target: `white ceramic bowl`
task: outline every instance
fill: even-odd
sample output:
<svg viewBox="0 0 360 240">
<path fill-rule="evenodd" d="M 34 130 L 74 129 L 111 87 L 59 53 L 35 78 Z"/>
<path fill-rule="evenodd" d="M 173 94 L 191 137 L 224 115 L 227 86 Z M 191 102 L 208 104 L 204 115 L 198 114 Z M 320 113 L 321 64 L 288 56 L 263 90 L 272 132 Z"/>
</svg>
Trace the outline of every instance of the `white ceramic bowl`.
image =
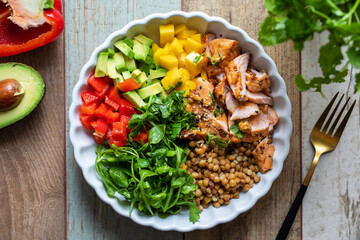
<svg viewBox="0 0 360 240">
<path fill-rule="evenodd" d="M 265 174 L 261 174 L 261 181 L 253 186 L 247 193 L 240 193 L 240 198 L 231 200 L 229 205 L 218 208 L 210 207 L 202 212 L 200 220 L 194 224 L 190 223 L 188 219 L 188 210 L 184 209 L 178 214 L 162 219 L 157 216 L 147 216 L 134 210 L 131 216 L 132 220 L 139 224 L 153 227 L 160 230 L 173 230 L 185 232 L 197 229 L 208 229 L 220 223 L 228 222 L 252 208 L 257 201 L 269 191 L 273 182 L 279 175 L 282 169 L 284 161 L 289 151 L 289 143 L 292 130 L 291 116 L 291 106 L 287 95 L 284 81 L 278 73 L 275 63 L 265 52 L 261 45 L 250 37 L 241 29 L 232 25 L 222 18 L 209 16 L 200 12 L 187 13 L 178 11 L 161 14 L 152 14 L 141 20 L 132 21 L 120 30 L 114 32 L 99 46 L 94 50 L 89 60 L 81 70 L 79 79 L 73 91 L 72 102 L 69 112 L 70 126 L 70 138 L 73 145 L 76 160 L 83 172 L 84 178 L 95 190 L 98 196 L 105 202 L 111 205 L 116 212 L 124 216 L 129 217 L 129 204 L 120 196 L 120 200 L 109 198 L 102 183 L 95 170 L 96 145 L 92 135 L 81 124 L 79 118 L 81 102 L 80 94 L 86 87 L 86 80 L 94 71 L 98 54 L 108 47 L 112 48 L 114 42 L 126 36 L 132 37 L 141 32 L 159 43 L 159 25 L 169 23 L 184 23 L 191 28 L 203 33 L 211 32 L 226 38 L 237 40 L 242 48 L 242 52 L 252 52 L 251 65 L 256 68 L 265 70 L 271 79 L 274 104 L 274 108 L 278 115 L 280 120 L 275 128 L 273 136 L 273 142 L 275 146 L 273 169 Z"/>
</svg>

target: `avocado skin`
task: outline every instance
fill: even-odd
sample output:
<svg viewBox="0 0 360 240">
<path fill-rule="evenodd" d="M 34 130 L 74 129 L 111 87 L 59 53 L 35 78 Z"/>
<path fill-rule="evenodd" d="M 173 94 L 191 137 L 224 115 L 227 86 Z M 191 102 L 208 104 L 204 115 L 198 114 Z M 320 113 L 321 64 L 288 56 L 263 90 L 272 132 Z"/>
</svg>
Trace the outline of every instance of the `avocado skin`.
<svg viewBox="0 0 360 240">
<path fill-rule="evenodd" d="M 22 119 L 32 112 L 39 104 L 43 98 L 45 94 L 45 84 L 42 78 L 38 72 L 30 66 L 20 63 L 12 62 L 0 64 L 0 81 L 7 78 L 11 78 L 16 80 L 20 82 L 25 90 L 25 94 L 23 99 L 20 104 L 16 107 L 7 111 L 0 112 L 0 129 L 12 124 Z"/>
</svg>

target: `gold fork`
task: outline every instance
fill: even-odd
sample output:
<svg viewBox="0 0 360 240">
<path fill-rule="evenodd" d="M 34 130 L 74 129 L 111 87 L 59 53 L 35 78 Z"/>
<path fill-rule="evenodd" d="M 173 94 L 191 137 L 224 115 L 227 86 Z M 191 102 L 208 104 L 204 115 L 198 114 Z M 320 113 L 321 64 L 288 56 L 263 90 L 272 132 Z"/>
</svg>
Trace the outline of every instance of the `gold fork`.
<svg viewBox="0 0 360 240">
<path fill-rule="evenodd" d="M 337 104 L 325 124 L 325 121 L 339 93 L 339 91 L 333 98 L 324 111 L 316 123 L 312 131 L 310 136 L 310 140 L 312 144 L 315 149 L 315 155 L 311 166 L 293 203 L 286 217 L 276 238 L 276 240 L 281 240 L 286 239 L 288 234 L 296 215 L 311 179 L 319 159 L 322 154 L 328 152 L 333 151 L 336 147 L 338 143 L 357 100 L 354 101 L 349 110 L 341 122 L 339 126 L 335 132 L 335 129 L 350 99 L 349 97 L 333 123 L 329 129 L 331 123 L 334 118 L 336 112 L 344 96 L 344 93 Z"/>
</svg>

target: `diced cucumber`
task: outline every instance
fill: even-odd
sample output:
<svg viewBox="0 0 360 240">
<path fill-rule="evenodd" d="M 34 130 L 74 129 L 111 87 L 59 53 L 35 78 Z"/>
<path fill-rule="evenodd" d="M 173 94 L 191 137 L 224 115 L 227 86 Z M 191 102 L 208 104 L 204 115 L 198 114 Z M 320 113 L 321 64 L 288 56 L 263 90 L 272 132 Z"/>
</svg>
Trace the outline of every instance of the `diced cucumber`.
<svg viewBox="0 0 360 240">
<path fill-rule="evenodd" d="M 142 34 L 140 34 L 134 37 L 134 39 L 135 39 L 144 45 L 148 47 L 151 47 L 152 43 L 153 45 L 153 40 L 147 37 Z"/>
<path fill-rule="evenodd" d="M 135 54 L 134 57 L 135 59 L 145 61 L 149 52 L 150 48 L 149 47 L 142 44 L 139 41 L 135 40 L 134 39 L 134 43 L 133 50 Z"/>
<path fill-rule="evenodd" d="M 150 64 L 150 65 L 146 63 L 140 63 L 140 65 L 139 69 L 147 74 L 149 74 L 149 72 L 151 69 L 156 67 L 155 64 Z"/>
<path fill-rule="evenodd" d="M 124 79 L 122 75 L 120 73 L 116 79 L 113 79 L 113 83 L 115 87 L 116 86 L 120 83 L 124 81 Z"/>
<path fill-rule="evenodd" d="M 149 51 L 149 52 L 146 58 L 145 63 L 149 64 L 150 65 L 154 65 L 155 67 L 155 64 L 153 56 L 153 51 L 151 47 Z"/>
<path fill-rule="evenodd" d="M 109 57 L 113 57 L 115 53 L 115 51 L 113 49 L 109 48 L 107 49 L 108 55 Z"/>
<path fill-rule="evenodd" d="M 127 92 L 122 94 L 125 99 L 126 99 L 137 108 L 140 108 L 145 106 L 146 105 L 145 103 L 138 94 L 134 91 L 129 91 Z"/>
<path fill-rule="evenodd" d="M 125 61 L 124 56 L 121 52 L 116 52 L 113 57 L 115 61 L 116 70 L 121 73 L 121 72 L 127 70 Z"/>
<path fill-rule="evenodd" d="M 133 41 L 134 40 L 129 39 L 131 38 L 125 37 L 127 38 L 123 39 L 123 42 L 127 44 L 128 46 L 132 48 L 134 44 Z"/>
<path fill-rule="evenodd" d="M 163 89 L 160 83 L 156 83 L 156 84 L 151 85 L 137 90 L 138 95 L 143 99 L 144 99 L 152 95 L 155 95 L 160 93 L 164 90 Z"/>
<path fill-rule="evenodd" d="M 132 77 L 130 72 L 128 71 L 124 71 L 123 73 L 122 71 L 122 75 L 124 79 L 125 80 L 126 80 Z"/>
<path fill-rule="evenodd" d="M 141 74 L 143 72 L 141 70 L 137 69 L 135 69 L 131 74 L 133 78 L 135 78 Z"/>
<path fill-rule="evenodd" d="M 112 58 L 108 58 L 107 63 L 107 69 L 106 76 L 108 76 L 112 79 L 116 79 L 119 74 L 116 70 L 115 65 L 115 60 Z"/>
<path fill-rule="evenodd" d="M 132 72 L 133 71 L 137 68 L 136 65 L 135 59 L 126 57 L 125 55 L 124 57 L 126 65 L 128 71 Z"/>
<path fill-rule="evenodd" d="M 115 41 L 114 46 L 117 48 L 125 55 L 130 58 L 133 58 L 135 54 L 133 50 L 122 40 L 116 42 Z"/>
<path fill-rule="evenodd" d="M 106 52 L 101 52 L 98 57 L 95 72 L 95 77 L 104 77 L 106 75 L 107 67 L 108 53 Z"/>
<path fill-rule="evenodd" d="M 154 70 L 150 70 L 150 75 L 149 75 L 151 79 L 162 78 L 166 76 L 167 70 L 162 68 L 161 68 Z"/>
<path fill-rule="evenodd" d="M 141 72 L 137 77 L 136 79 L 138 83 L 139 82 L 141 84 L 142 84 L 147 81 L 148 77 L 147 77 L 145 72 Z"/>
</svg>

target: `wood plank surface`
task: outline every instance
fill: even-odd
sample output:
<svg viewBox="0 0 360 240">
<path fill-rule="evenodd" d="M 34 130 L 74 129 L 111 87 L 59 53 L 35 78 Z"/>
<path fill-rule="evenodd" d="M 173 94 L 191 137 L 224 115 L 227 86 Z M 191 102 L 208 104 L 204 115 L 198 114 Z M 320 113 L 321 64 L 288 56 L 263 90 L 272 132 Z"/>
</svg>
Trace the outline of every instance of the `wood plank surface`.
<svg viewBox="0 0 360 240">
<path fill-rule="evenodd" d="M 66 220 L 65 215 L 65 154 L 64 107 L 65 103 L 64 96 L 64 70 L 63 37 L 59 37 L 55 42 L 29 52 L 10 57 L 0 58 L 0 63 L 11 62 L 18 62 L 27 64 L 37 70 L 43 78 L 46 85 L 46 93 L 44 98 L 37 108 L 27 117 L 16 123 L 0 130 L 0 240 L 19 239 L 63 239 L 65 235 Z"/>
<path fill-rule="evenodd" d="M 292 104 L 292 111 L 293 131 L 291 141 L 291 149 L 288 157 L 285 162 L 283 171 L 279 177 L 274 183 L 268 194 L 258 201 L 254 207 L 246 213 L 241 215 L 232 222 L 220 225 L 212 229 L 203 231 L 196 231 L 185 234 L 185 240 L 218 239 L 274 239 L 300 186 L 301 174 L 301 155 L 300 112 L 301 114 L 300 94 L 297 90 L 294 82 L 294 78 L 300 71 L 300 55 L 292 51 L 292 43 L 285 43 L 277 46 L 264 48 L 277 65 L 280 74 L 286 82 L 288 95 Z M 246 0 L 240 1 L 234 0 L 230 1 L 224 0 L 183 0 L 183 7 L 184 11 L 201 11 L 213 16 L 217 16 L 222 17 L 231 23 L 245 30 L 252 38 L 257 39 L 257 34 L 259 30 L 259 25 L 266 16 L 266 12 L 263 0 Z M 298 214 L 288 239 L 301 239 L 301 229 L 300 214 Z"/>
<path fill-rule="evenodd" d="M 95 47 L 102 43 L 109 34 L 116 30 L 120 29 L 129 22 L 136 19 L 142 18 L 152 13 L 159 12 L 166 12 L 174 10 L 180 10 L 181 5 L 179 0 L 162 1 L 160 0 L 150 1 L 142 0 L 134 1 L 130 0 L 124 1 L 109 0 L 105 1 L 88 0 L 66 1 L 65 11 L 66 21 L 65 41 L 66 67 L 66 86 L 67 112 L 71 102 L 71 95 L 73 87 L 77 81 L 79 76 L 79 72 L 90 56 Z M 74 160 L 72 147 L 67 134 L 66 156 L 67 160 L 67 167 L 66 171 L 67 179 L 67 213 L 68 239 L 173 239 L 175 240 L 182 239 L 183 234 L 175 232 L 161 232 L 149 227 L 143 227 L 134 223 L 128 218 L 119 216 L 113 209 L 99 199 L 91 187 L 85 182 L 80 169 Z M 67 129 L 69 129 L 68 120 L 67 122 Z"/>
<path fill-rule="evenodd" d="M 323 155 L 319 162 L 303 202 L 303 238 L 323 240 L 330 239 L 343 239 L 356 240 L 360 239 L 360 138 L 360 106 L 358 103 L 355 108 L 339 143 L 337 147 L 333 152 Z M 354 76 L 351 80 L 348 76 L 346 83 L 334 84 L 323 87 L 324 92 L 328 99 L 322 98 L 320 94 L 309 91 L 303 93 L 302 103 L 303 107 L 302 123 L 303 139 L 303 177 L 307 173 L 314 155 L 313 148 L 309 141 L 309 136 L 313 126 L 323 110 L 334 95 L 338 91 L 345 94 L 345 97 L 351 97 L 359 103 L 359 94 L 354 93 Z M 325 33 L 320 35 L 316 35 L 314 40 L 305 44 L 305 48 L 302 53 L 302 74 L 309 78 L 322 75 L 317 60 L 320 46 L 328 42 L 327 34 Z M 349 104 L 346 110 L 348 110 L 351 104 Z"/>
</svg>

